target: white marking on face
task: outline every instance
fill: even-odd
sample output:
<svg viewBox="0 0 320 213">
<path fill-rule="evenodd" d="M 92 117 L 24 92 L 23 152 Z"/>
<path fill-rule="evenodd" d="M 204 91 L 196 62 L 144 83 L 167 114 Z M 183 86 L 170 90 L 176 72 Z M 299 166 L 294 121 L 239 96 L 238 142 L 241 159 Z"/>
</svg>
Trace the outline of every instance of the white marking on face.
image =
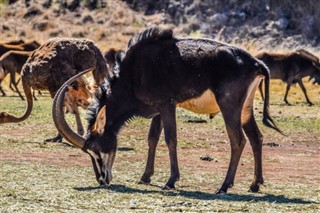
<svg viewBox="0 0 320 213">
<path fill-rule="evenodd" d="M 115 152 L 107 153 L 100 152 L 98 156 L 95 152 L 94 152 L 91 150 L 87 150 L 87 151 L 89 154 L 94 160 L 95 166 L 96 164 L 97 171 L 99 174 L 98 182 L 106 184 L 110 184 L 113 178 L 112 173 L 112 168 L 115 157 Z M 100 159 L 102 161 L 101 164 L 99 163 Z"/>
<path fill-rule="evenodd" d="M 100 152 L 102 153 L 100 153 L 102 160 L 102 171 L 106 174 L 104 178 L 104 181 L 108 184 L 110 184 L 113 178 L 112 173 L 112 169 L 113 161 L 112 156 L 114 155 L 110 154 Z"/>
<path fill-rule="evenodd" d="M 90 155 L 90 156 L 94 158 L 94 161 L 99 174 L 99 176 L 100 176 L 98 181 L 100 182 L 100 181 L 104 183 L 106 182 L 103 180 L 102 174 L 101 167 L 98 161 L 99 160 L 99 156 L 97 154 L 90 150 L 87 150 L 87 151 Z"/>
</svg>

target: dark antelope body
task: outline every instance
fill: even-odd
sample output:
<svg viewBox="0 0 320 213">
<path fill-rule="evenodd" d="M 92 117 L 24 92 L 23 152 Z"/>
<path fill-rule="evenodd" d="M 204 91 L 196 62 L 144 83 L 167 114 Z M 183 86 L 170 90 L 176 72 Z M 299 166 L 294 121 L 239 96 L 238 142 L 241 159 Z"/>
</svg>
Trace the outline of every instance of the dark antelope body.
<svg viewBox="0 0 320 213">
<path fill-rule="evenodd" d="M 236 172 L 240 157 L 246 142 L 243 130 L 248 137 L 253 150 L 255 164 L 254 179 L 250 187 L 251 191 L 259 191 L 259 185 L 263 183 L 262 168 L 262 135 L 259 130 L 253 114 L 253 102 L 254 94 L 262 78 L 265 78 L 266 83 L 263 113 L 263 124 L 280 132 L 271 119 L 268 108 L 269 100 L 269 71 L 264 64 L 241 49 L 208 39 L 175 38 L 172 34 L 172 30 L 162 30 L 158 28 L 152 28 L 145 31 L 130 41 L 125 55 L 120 64 L 119 78 L 114 78 L 106 82 L 107 86 L 111 84 L 111 95 L 101 95 L 95 111 L 97 122 L 89 121 L 91 127 L 100 131 L 89 131 L 88 135 L 84 138 L 72 131 L 65 121 L 62 111 L 62 102 L 67 85 L 72 82 L 72 78 L 64 84 L 54 98 L 53 116 L 58 129 L 63 136 L 72 143 L 88 153 L 91 157 L 97 181 L 101 184 L 109 184 L 112 178 L 112 168 L 117 148 L 117 134 L 125 122 L 136 116 L 141 116 L 152 119 L 148 140 L 149 145 L 147 167 L 141 179 L 141 183 L 150 183 L 154 170 L 154 160 L 156 147 L 163 127 L 166 142 L 169 150 L 171 175 L 164 188 L 173 188 L 180 176 L 177 157 L 177 149 L 176 104 L 202 95 L 208 89 L 212 91 L 217 100 L 211 104 L 217 104 L 223 116 L 230 141 L 231 149 L 231 159 L 225 180 L 217 193 L 226 193 L 228 188 L 233 186 Z M 99 118 L 105 106 L 104 120 Z"/>
<path fill-rule="evenodd" d="M 313 104 L 309 99 L 307 95 L 306 89 L 302 81 L 304 77 L 308 76 L 312 79 L 314 84 L 320 84 L 320 67 L 319 58 L 310 53 L 303 49 L 296 51 L 285 54 L 273 53 L 262 52 L 255 57 L 261 60 L 269 67 L 271 79 L 279 79 L 287 83 L 286 92 L 284 98 L 285 104 L 290 104 L 287 100 L 288 93 L 292 84 L 298 83 L 302 90 L 305 96 L 306 100 L 309 105 Z M 262 95 L 262 85 L 260 85 L 260 91 Z"/>
</svg>

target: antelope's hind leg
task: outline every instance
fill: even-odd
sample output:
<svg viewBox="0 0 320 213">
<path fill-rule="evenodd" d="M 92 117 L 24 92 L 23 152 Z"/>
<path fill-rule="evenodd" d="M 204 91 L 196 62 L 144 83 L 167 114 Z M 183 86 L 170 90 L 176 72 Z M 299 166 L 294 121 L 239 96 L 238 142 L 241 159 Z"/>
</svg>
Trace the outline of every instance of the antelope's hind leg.
<svg viewBox="0 0 320 213">
<path fill-rule="evenodd" d="M 241 122 L 242 112 L 244 105 L 248 92 L 247 93 L 248 88 L 243 85 L 247 82 L 233 82 L 232 85 L 226 84 L 217 91 L 221 91 L 216 94 L 218 104 L 222 113 L 230 143 L 231 149 L 230 160 L 229 165 L 225 179 L 223 183 L 219 189 L 217 189 L 215 193 L 218 194 L 226 193 L 228 189 L 234 185 L 234 181 L 236 173 L 240 158 L 246 143 L 246 140 L 242 128 Z"/>
<path fill-rule="evenodd" d="M 305 96 L 305 98 L 307 102 L 309 105 L 310 106 L 312 106 L 314 104 L 309 100 L 306 89 L 301 79 L 300 80 L 299 78 L 298 83 L 302 90 Z"/>
<path fill-rule="evenodd" d="M 250 187 L 250 191 L 254 192 L 258 192 L 259 190 L 259 186 L 264 183 L 262 172 L 262 145 L 263 137 L 256 123 L 255 119 L 253 115 L 253 111 L 252 108 L 249 116 L 250 116 L 248 120 L 243 124 L 243 128 L 250 142 L 252 148 L 254 159 L 254 178 Z"/>
<path fill-rule="evenodd" d="M 251 84 L 251 85 L 248 90 L 248 92 L 246 100 L 245 100 L 241 114 L 241 123 L 244 130 L 250 142 L 251 147 L 253 152 L 254 160 L 254 178 L 252 183 L 250 187 L 250 191 L 255 192 L 259 191 L 259 185 L 264 183 L 262 172 L 262 145 L 263 137 L 256 123 L 254 116 L 253 108 L 254 96 L 257 87 L 258 79 Z"/>
<path fill-rule="evenodd" d="M 240 110 L 238 109 L 232 109 L 229 107 L 225 107 L 220 105 L 221 112 L 222 112 L 225 123 L 228 136 L 230 140 L 231 152 L 230 160 L 228 170 L 224 181 L 221 187 L 214 193 L 219 194 L 227 193 L 228 188 L 231 188 L 234 184 L 234 180 L 239 162 L 242 152 L 245 146 L 246 142 L 241 126 L 240 115 Z"/>
</svg>

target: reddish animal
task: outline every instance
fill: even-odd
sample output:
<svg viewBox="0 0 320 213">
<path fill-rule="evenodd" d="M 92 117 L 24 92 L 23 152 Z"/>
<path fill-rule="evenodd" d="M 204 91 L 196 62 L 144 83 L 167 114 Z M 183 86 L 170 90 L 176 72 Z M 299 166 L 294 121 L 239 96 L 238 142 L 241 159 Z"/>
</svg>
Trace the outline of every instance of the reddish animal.
<svg viewBox="0 0 320 213">
<path fill-rule="evenodd" d="M 1 90 L 3 96 L 5 96 L 6 95 L 2 88 L 1 83 L 8 73 L 10 76 L 10 87 L 12 90 L 17 92 L 22 100 L 24 100 L 24 98 L 20 92 L 18 88 L 18 83 L 16 80 L 16 74 L 20 74 L 23 66 L 31 54 L 31 52 L 23 51 L 9 51 L 0 57 L 0 70 L 2 70 L 3 74 L 3 78 L 0 78 L 0 92 Z M 13 89 L 11 85 L 13 85 L 14 89 Z"/>
<path fill-rule="evenodd" d="M 17 40 L 12 40 L 8 42 L 3 43 L 5 44 L 14 45 L 19 45 L 25 43 L 25 41 L 21 39 Z"/>
</svg>

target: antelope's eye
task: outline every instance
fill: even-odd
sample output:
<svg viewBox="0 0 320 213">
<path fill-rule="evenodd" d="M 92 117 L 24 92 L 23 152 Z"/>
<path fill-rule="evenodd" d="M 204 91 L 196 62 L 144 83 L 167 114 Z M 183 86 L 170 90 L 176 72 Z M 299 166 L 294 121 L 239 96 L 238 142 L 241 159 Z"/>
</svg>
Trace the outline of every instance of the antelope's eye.
<svg viewBox="0 0 320 213">
<path fill-rule="evenodd" d="M 83 104 L 83 100 L 82 99 L 78 99 L 77 101 L 79 104 Z"/>
</svg>

